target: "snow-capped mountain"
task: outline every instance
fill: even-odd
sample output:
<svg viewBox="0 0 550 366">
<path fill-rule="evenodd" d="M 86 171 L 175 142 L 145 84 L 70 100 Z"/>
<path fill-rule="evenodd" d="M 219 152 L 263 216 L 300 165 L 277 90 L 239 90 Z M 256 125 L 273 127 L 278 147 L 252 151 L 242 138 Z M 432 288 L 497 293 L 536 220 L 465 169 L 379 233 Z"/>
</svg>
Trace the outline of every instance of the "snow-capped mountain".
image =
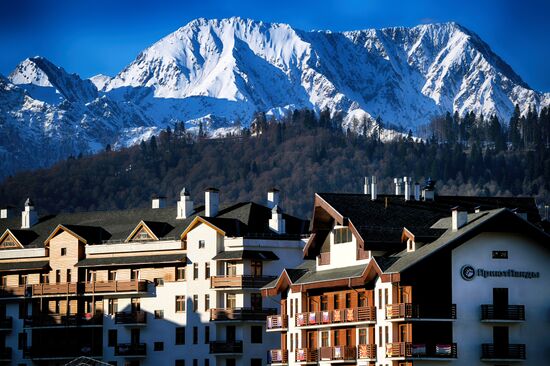
<svg viewBox="0 0 550 366">
<path fill-rule="evenodd" d="M 9 159 L 25 161 L 24 165 L 4 163 L 2 171 L 45 165 L 70 154 L 98 151 L 108 143 L 122 145 L 134 143 L 177 121 L 185 121 L 190 128 L 202 121 L 214 134 L 229 130 L 234 126 L 247 126 L 257 111 L 278 115 L 294 108 L 328 109 L 346 114 L 343 127 L 359 128 L 365 118 L 381 117 L 385 123 L 413 129 L 429 122 L 431 117 L 450 111 L 496 114 L 506 122 L 517 103 L 524 112 L 531 104 L 539 108 L 550 103 L 550 96 L 533 90 L 475 34 L 455 23 L 431 24 L 408 28 L 403 27 L 335 33 L 327 31 L 302 31 L 285 24 L 273 24 L 239 18 L 217 20 L 196 19 L 139 53 L 136 59 L 114 77 L 99 75 L 85 81 L 40 57 L 24 60 L 6 79 L 0 80 L 0 134 L 12 133 L 11 146 L 0 146 Z M 37 154 L 24 143 L 44 144 L 43 154 Z M 26 149 L 14 156 L 14 148 Z"/>
</svg>

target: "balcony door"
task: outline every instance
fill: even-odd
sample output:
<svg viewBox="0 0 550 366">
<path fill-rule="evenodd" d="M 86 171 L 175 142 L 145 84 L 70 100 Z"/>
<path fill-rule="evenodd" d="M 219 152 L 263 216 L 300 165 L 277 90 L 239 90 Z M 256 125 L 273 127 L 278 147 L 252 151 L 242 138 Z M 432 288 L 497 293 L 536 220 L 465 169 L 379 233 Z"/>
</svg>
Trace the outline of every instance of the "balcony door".
<svg viewBox="0 0 550 366">
<path fill-rule="evenodd" d="M 227 261 L 229 262 L 226 262 L 226 276 L 236 276 L 237 274 L 237 266 L 236 262 L 231 261 Z"/>
<path fill-rule="evenodd" d="M 399 327 L 399 342 L 411 342 L 412 340 L 412 324 L 400 324 Z"/>
<path fill-rule="evenodd" d="M 508 306 L 508 288 L 493 288 L 493 301 L 495 317 L 498 319 L 505 319 Z"/>
<path fill-rule="evenodd" d="M 508 327 L 502 326 L 494 326 L 493 329 L 493 339 L 495 354 L 498 355 L 503 355 L 507 354 L 507 352 L 509 341 L 509 331 Z"/>
<path fill-rule="evenodd" d="M 132 345 L 136 345 L 140 343 L 140 329 L 138 328 L 135 328 L 131 329 L 131 343 Z"/>
<path fill-rule="evenodd" d="M 231 343 L 235 342 L 236 336 L 236 330 L 235 326 L 227 326 L 226 329 L 226 339 L 227 343 Z"/>
</svg>

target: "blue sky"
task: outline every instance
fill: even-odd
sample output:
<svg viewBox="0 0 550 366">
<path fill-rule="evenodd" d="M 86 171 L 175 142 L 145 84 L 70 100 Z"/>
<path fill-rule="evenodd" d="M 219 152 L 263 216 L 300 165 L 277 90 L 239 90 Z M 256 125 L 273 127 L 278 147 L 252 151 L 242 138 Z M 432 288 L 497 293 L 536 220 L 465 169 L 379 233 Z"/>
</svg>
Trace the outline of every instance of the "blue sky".
<svg viewBox="0 0 550 366">
<path fill-rule="evenodd" d="M 198 17 L 215 18 L 237 16 L 272 22 L 284 22 L 302 30 L 325 29 L 337 31 L 394 26 L 410 26 L 430 22 L 456 21 L 478 34 L 532 87 L 538 90 L 550 92 L 550 1 L 546 0 L 345 0 L 281 0 L 277 1 L 185 0 L 178 1 L 108 0 L 85 1 L 81 0 L 8 0 L 0 2 L 0 73 L 6 75 L 24 58 L 41 54 L 68 71 L 87 77 L 100 73 L 114 75 L 134 59 L 139 52 L 164 36 Z"/>
</svg>

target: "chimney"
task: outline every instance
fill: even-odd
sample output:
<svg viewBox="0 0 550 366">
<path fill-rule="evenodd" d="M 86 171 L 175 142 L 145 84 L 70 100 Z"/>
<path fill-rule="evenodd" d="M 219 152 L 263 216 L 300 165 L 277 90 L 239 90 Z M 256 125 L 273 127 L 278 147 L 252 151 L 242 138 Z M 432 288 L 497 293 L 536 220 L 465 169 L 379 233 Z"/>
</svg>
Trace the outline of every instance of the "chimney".
<svg viewBox="0 0 550 366">
<path fill-rule="evenodd" d="M 401 192 L 401 188 L 402 180 L 401 178 L 394 178 L 395 190 L 395 195 L 398 196 L 402 194 Z"/>
<path fill-rule="evenodd" d="M 376 176 L 372 176 L 371 179 L 371 200 L 373 200 L 373 201 L 377 199 L 377 181 Z"/>
<path fill-rule="evenodd" d="M 433 201 L 435 198 L 435 181 L 431 180 L 429 177 L 424 188 L 422 192 L 424 201 Z"/>
<path fill-rule="evenodd" d="M 267 193 L 267 207 L 271 209 L 280 204 L 280 192 L 279 190 L 275 188 L 271 188 Z"/>
<path fill-rule="evenodd" d="M 370 193 L 370 186 L 368 177 L 364 177 L 364 193 L 365 195 L 369 195 Z"/>
<path fill-rule="evenodd" d="M 218 214 L 219 206 L 219 190 L 215 188 L 207 188 L 205 191 L 205 216 L 208 217 L 214 217 Z"/>
<path fill-rule="evenodd" d="M 152 196 L 152 209 L 166 208 L 166 197 L 157 195 L 156 194 Z"/>
<path fill-rule="evenodd" d="M 24 229 L 28 229 L 34 225 L 38 222 L 38 216 L 33 203 L 30 198 L 28 198 L 25 203 L 25 207 L 23 212 L 22 213 L 22 224 L 21 228 Z"/>
<path fill-rule="evenodd" d="M 414 198 L 416 201 L 420 201 L 420 185 L 417 181 L 414 186 Z"/>
<path fill-rule="evenodd" d="M 190 197 L 190 195 L 186 188 L 184 187 L 180 193 L 180 199 L 177 203 L 177 215 L 176 219 L 185 219 L 191 215 L 194 211 L 193 202 Z"/>
<path fill-rule="evenodd" d="M 409 177 L 405 177 L 403 178 L 404 182 L 404 197 L 405 201 L 411 200 L 410 199 L 411 182 L 411 178 Z"/>
<path fill-rule="evenodd" d="M 269 221 L 269 228 L 278 234 L 284 234 L 285 232 L 285 221 L 282 217 L 282 211 L 277 205 L 273 207 L 271 211 L 272 215 L 270 220 Z"/>
<path fill-rule="evenodd" d="M 462 227 L 468 223 L 468 219 L 467 212 L 462 209 L 458 206 L 451 208 L 452 212 L 452 231 L 455 232 Z"/>
<path fill-rule="evenodd" d="M 15 207 L 7 205 L 9 206 L 6 206 L 1 209 L 0 210 L 0 219 L 6 219 L 11 218 L 14 212 L 14 208 Z"/>
</svg>

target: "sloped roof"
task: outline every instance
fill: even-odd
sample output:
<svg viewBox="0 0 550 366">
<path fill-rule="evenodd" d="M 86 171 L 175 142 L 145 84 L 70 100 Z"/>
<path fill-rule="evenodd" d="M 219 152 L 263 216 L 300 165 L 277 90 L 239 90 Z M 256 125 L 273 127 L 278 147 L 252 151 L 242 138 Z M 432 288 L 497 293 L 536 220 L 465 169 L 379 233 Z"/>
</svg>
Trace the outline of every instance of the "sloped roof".
<svg viewBox="0 0 550 366">
<path fill-rule="evenodd" d="M 0 271 L 15 271 L 36 270 L 45 269 L 49 268 L 49 260 L 39 260 L 37 261 L 18 261 L 4 262 L 0 262 Z"/>
<path fill-rule="evenodd" d="M 116 266 L 133 265 L 164 264 L 181 262 L 185 263 L 186 255 L 182 253 L 177 254 L 154 255 L 140 256 L 115 256 L 99 258 L 89 257 L 81 260 L 75 265 L 78 267 L 101 267 Z"/>
<path fill-rule="evenodd" d="M 271 251 L 259 250 L 234 250 L 232 251 L 225 251 L 218 254 L 211 259 L 216 260 L 240 260 L 244 259 L 265 260 L 278 260 L 279 258 L 275 253 Z"/>
</svg>

